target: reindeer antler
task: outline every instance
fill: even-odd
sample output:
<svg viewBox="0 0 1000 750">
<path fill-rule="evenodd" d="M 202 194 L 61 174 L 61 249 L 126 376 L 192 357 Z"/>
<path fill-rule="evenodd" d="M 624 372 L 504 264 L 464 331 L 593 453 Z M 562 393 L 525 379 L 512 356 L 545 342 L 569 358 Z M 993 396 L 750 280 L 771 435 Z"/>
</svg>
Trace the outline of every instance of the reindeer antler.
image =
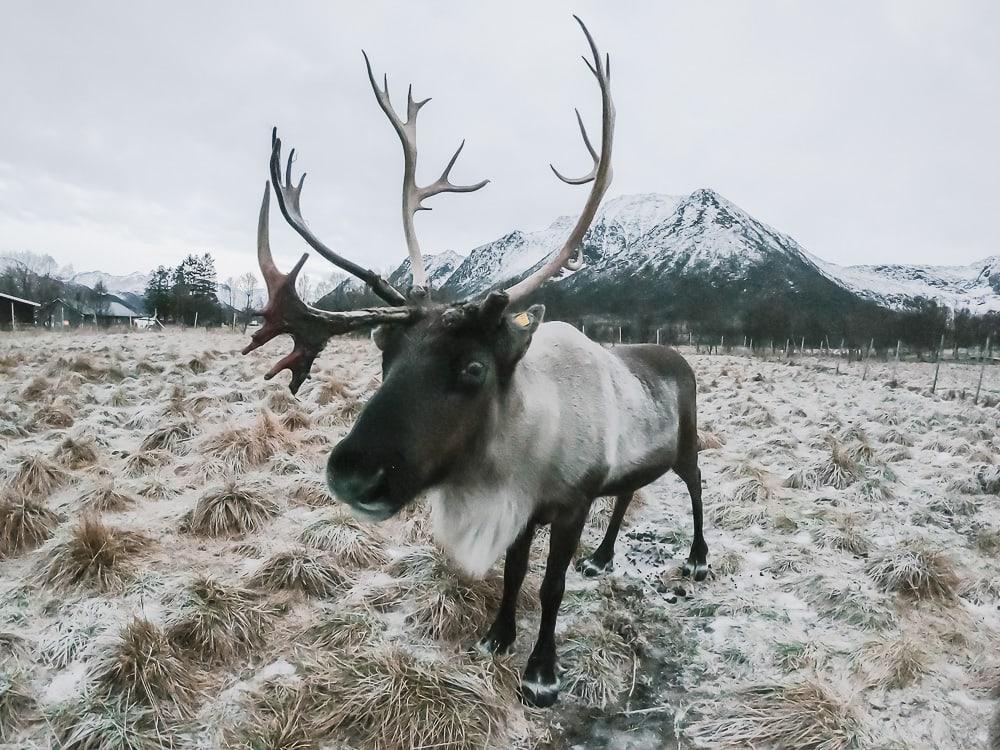
<svg viewBox="0 0 1000 750">
<path fill-rule="evenodd" d="M 373 271 L 362 267 L 342 257 L 330 249 L 313 234 L 301 213 L 300 199 L 306 174 L 302 174 L 297 185 L 293 185 L 292 176 L 292 166 L 295 148 L 289 154 L 285 170 L 284 181 L 282 181 L 281 142 L 275 126 L 272 131 L 272 151 L 270 161 L 270 171 L 279 207 L 286 220 L 309 245 L 330 262 L 365 282 L 375 294 L 391 305 L 406 305 L 406 298 L 388 282 Z"/>
<path fill-rule="evenodd" d="M 553 165 L 549 166 L 560 180 L 572 185 L 593 184 L 581 214 L 560 251 L 550 260 L 530 275 L 506 290 L 513 304 L 523 299 L 539 288 L 544 282 L 564 268 L 575 271 L 582 267 L 583 261 L 580 245 L 612 180 L 611 156 L 615 121 L 615 111 L 610 90 L 610 58 L 606 55 L 603 59 L 588 29 L 579 17 L 573 15 L 585 35 L 593 57 L 593 64 L 584 57 L 585 63 L 596 78 L 601 91 L 602 103 L 602 133 L 600 155 L 596 152 L 589 138 L 580 113 L 576 110 L 577 119 L 585 145 L 594 161 L 594 165 L 590 173 L 580 178 L 566 178 Z"/>
<path fill-rule="evenodd" d="M 432 209 L 421 204 L 425 199 L 441 193 L 467 193 L 476 191 L 488 184 L 489 179 L 470 185 L 455 185 L 450 180 L 450 173 L 465 144 L 463 140 L 438 179 L 426 186 L 420 188 L 416 183 L 417 147 L 416 142 L 416 121 L 419 111 L 431 98 L 415 101 L 412 96 L 412 86 L 408 87 L 406 122 L 402 120 L 391 104 L 388 89 L 387 75 L 383 76 L 383 84 L 381 89 L 377 83 L 367 54 L 363 52 L 369 79 L 379 105 L 389 120 L 399 137 L 404 152 L 404 164 L 402 210 L 404 233 L 410 258 L 413 281 L 411 296 L 421 299 L 425 294 L 427 281 L 422 257 L 414 226 L 414 216 L 417 211 Z"/>
<path fill-rule="evenodd" d="M 308 376 L 314 360 L 332 336 L 383 322 L 401 322 L 409 319 L 417 312 L 410 307 L 367 308 L 342 312 L 330 312 L 307 305 L 299 298 L 295 288 L 297 275 L 308 258 L 308 254 L 304 254 L 288 274 L 281 273 L 274 262 L 269 245 L 269 211 L 270 183 L 266 183 L 258 222 L 258 262 L 270 297 L 263 311 L 264 325 L 252 335 L 251 342 L 242 352 L 246 354 L 282 334 L 291 334 L 294 344 L 292 352 L 285 356 L 264 376 L 269 380 L 284 369 L 290 370 L 292 377 L 289 387 L 294 395 Z"/>
</svg>

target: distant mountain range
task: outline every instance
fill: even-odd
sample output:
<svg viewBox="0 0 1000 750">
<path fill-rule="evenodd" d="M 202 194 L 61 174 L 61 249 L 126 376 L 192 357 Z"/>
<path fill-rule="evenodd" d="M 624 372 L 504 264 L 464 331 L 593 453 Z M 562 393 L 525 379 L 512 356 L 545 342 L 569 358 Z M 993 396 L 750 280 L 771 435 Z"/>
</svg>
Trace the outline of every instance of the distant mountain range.
<svg viewBox="0 0 1000 750">
<path fill-rule="evenodd" d="M 702 189 L 685 196 L 650 194 L 622 196 L 604 203 L 583 241 L 584 267 L 575 273 L 565 272 L 542 289 L 537 296 L 563 315 L 645 313 L 690 319 L 693 313 L 716 315 L 720 320 L 773 313 L 777 307 L 814 308 L 815 316 L 846 315 L 860 308 L 908 309 L 921 299 L 932 299 L 950 308 L 967 309 L 976 314 L 1000 310 L 1000 255 L 964 267 L 888 265 L 839 267 L 811 255 L 789 236 L 762 223 L 711 189 Z M 437 299 L 460 299 L 518 281 L 557 253 L 576 217 L 561 217 L 543 230 L 532 232 L 516 230 L 471 250 L 464 259 L 452 252 L 426 257 Z M 317 303 L 332 310 L 379 302 L 358 282 L 349 278 Z M 408 259 L 389 278 L 404 287 L 409 279 Z"/>
<path fill-rule="evenodd" d="M 789 236 L 761 222 L 711 189 L 702 189 L 685 196 L 646 194 L 620 196 L 604 203 L 583 240 L 584 267 L 576 272 L 564 272 L 535 295 L 551 306 L 552 313 L 564 316 L 597 315 L 615 316 L 644 314 L 660 318 L 736 321 L 742 326 L 759 318 L 798 321 L 807 313 L 818 328 L 831 316 L 846 316 L 874 308 L 905 311 L 921 300 L 933 300 L 952 309 L 965 309 L 977 314 L 1000 310 L 1000 254 L 966 266 L 890 265 L 838 266 L 810 254 Z M 463 255 L 450 251 L 425 256 L 428 277 L 437 300 L 462 299 L 521 279 L 557 252 L 576 218 L 565 215 L 539 231 L 514 230 Z M 131 306 L 141 310 L 148 273 L 119 275 L 93 271 L 74 275 L 66 281 L 91 288 L 99 282 Z M 333 310 L 380 303 L 362 283 L 350 276 L 315 304 Z M 412 285 L 408 258 L 389 275 L 389 281 L 402 290 Z M 225 295 L 224 285 L 220 285 L 220 301 Z"/>
</svg>

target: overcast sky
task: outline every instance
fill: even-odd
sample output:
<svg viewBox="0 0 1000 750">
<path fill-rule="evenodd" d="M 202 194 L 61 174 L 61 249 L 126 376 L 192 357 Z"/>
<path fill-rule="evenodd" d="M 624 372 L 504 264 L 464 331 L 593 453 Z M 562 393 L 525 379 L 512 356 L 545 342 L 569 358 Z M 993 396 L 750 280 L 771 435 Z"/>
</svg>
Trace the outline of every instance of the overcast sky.
<svg viewBox="0 0 1000 750">
<path fill-rule="evenodd" d="M 579 56 L 587 48 L 570 14 L 581 13 L 602 48 L 611 53 L 618 122 L 612 195 L 641 192 L 685 193 L 708 186 L 795 239 L 811 252 L 837 263 L 909 262 L 966 263 L 1000 252 L 995 226 L 1000 193 L 1000 2 L 978 2 L 537 2 L 280 3 L 268 2 L 86 2 L 5 3 L 0 37 L 0 252 L 31 249 L 84 270 L 144 271 L 193 251 L 214 253 L 222 278 L 254 267 L 256 216 L 266 174 L 271 124 L 298 150 L 298 166 L 308 171 L 303 210 L 318 235 L 351 258 L 376 267 L 393 265 L 405 256 L 399 211 L 402 150 L 370 91 L 360 51 L 364 46 L 378 71 L 387 72 L 394 101 L 403 106 L 408 81 L 418 97 L 435 97 L 420 114 L 420 181 L 432 181 L 463 136 L 468 142 L 452 176 L 456 181 L 493 181 L 476 195 L 438 195 L 416 221 L 423 248 L 465 251 L 515 228 L 536 229 L 580 208 L 586 190 L 556 182 L 546 166 L 552 160 L 566 173 L 582 173 L 590 167 L 571 113 L 578 105 L 596 133 L 600 114 L 596 87 Z M 304 247 L 274 211 L 271 238 L 280 264 L 289 265 Z M 330 268 L 315 256 L 305 270 L 324 273 Z"/>
</svg>

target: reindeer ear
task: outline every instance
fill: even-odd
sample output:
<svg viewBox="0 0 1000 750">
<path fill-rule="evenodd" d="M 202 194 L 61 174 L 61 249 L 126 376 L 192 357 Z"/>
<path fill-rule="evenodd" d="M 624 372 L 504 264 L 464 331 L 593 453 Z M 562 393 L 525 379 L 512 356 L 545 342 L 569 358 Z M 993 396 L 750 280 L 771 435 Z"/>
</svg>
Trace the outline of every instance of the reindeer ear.
<svg viewBox="0 0 1000 750">
<path fill-rule="evenodd" d="M 515 326 L 526 333 L 531 334 L 536 330 L 543 321 L 545 312 L 545 306 L 540 304 L 530 306 L 527 310 L 514 315 L 512 319 Z"/>
</svg>

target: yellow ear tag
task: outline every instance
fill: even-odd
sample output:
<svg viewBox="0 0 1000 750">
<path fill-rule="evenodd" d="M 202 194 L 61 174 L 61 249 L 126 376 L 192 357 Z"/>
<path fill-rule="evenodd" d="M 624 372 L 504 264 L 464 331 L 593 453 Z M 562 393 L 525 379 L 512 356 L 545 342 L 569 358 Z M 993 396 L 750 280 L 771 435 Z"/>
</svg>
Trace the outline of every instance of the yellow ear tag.
<svg viewBox="0 0 1000 750">
<path fill-rule="evenodd" d="M 531 320 L 530 316 L 525 312 L 520 312 L 515 316 L 513 320 L 518 326 L 522 328 L 526 328 L 530 326 Z"/>
</svg>

